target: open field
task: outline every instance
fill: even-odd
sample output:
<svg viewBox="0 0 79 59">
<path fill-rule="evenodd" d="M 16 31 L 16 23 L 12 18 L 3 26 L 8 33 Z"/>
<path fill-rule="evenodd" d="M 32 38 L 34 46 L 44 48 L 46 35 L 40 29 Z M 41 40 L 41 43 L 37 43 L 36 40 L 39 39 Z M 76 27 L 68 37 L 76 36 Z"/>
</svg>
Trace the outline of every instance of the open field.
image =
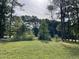
<svg viewBox="0 0 79 59">
<path fill-rule="evenodd" d="M 61 42 L 57 42 L 53 41 L 47 42 L 40 41 L 34 40 L 36 41 L 24 41 L 14 42 L 10 42 L 0 43 L 0 59 L 79 59 L 79 44 L 65 43 Z"/>
</svg>

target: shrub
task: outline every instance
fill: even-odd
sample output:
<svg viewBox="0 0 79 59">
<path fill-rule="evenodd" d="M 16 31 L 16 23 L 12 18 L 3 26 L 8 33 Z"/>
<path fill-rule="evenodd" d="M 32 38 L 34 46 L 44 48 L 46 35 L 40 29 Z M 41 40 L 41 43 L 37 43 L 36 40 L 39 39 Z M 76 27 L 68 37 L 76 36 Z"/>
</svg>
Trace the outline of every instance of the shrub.
<svg viewBox="0 0 79 59">
<path fill-rule="evenodd" d="M 25 41 L 29 40 L 33 40 L 34 38 L 34 36 L 31 29 L 27 30 L 25 25 L 24 24 L 16 31 L 16 35 L 15 33 L 13 40 L 12 38 L 12 41 L 20 41 L 27 40 Z"/>
<path fill-rule="evenodd" d="M 35 37 L 34 36 L 32 33 L 25 32 L 24 34 L 20 35 L 15 35 L 14 38 L 16 41 L 27 41 L 34 40 Z"/>
</svg>

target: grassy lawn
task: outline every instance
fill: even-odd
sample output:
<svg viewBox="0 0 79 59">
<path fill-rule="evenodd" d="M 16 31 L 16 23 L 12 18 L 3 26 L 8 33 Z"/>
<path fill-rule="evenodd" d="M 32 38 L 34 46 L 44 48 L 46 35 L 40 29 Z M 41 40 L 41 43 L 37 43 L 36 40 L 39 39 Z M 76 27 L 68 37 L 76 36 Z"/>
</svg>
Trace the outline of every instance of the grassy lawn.
<svg viewBox="0 0 79 59">
<path fill-rule="evenodd" d="M 39 41 L 21 41 L 17 42 L 12 42 L 0 43 L 0 59 L 79 59 L 79 44 L 66 43 L 60 42 L 50 41 L 52 42 L 45 42 L 41 41 L 43 42 Z"/>
</svg>

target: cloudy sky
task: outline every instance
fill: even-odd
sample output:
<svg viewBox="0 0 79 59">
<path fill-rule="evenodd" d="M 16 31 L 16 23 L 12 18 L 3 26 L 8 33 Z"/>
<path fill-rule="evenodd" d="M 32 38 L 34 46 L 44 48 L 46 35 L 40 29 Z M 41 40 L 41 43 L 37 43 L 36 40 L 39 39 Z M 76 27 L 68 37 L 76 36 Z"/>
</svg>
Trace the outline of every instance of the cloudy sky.
<svg viewBox="0 0 79 59">
<path fill-rule="evenodd" d="M 15 15 L 21 16 L 22 15 L 28 15 L 32 16 L 33 15 L 38 17 L 39 18 L 50 18 L 50 14 L 47 9 L 47 4 L 48 6 L 49 2 L 48 0 L 17 0 L 20 2 L 24 4 L 25 5 L 21 8 L 17 6 L 15 9 L 16 10 Z M 55 12 L 53 12 L 54 16 L 55 19 L 56 17 Z"/>
</svg>

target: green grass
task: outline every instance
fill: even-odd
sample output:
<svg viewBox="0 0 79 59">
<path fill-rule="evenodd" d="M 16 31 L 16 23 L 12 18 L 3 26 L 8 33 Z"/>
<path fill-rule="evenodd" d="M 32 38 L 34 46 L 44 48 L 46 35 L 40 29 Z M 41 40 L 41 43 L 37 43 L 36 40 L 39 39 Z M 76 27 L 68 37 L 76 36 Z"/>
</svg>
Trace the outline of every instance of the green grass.
<svg viewBox="0 0 79 59">
<path fill-rule="evenodd" d="M 0 59 L 79 59 L 79 45 L 77 44 L 68 43 L 58 42 L 53 41 L 49 42 L 40 41 L 34 40 L 36 41 L 24 41 L 14 42 L 10 42 L 0 43 Z"/>
</svg>

